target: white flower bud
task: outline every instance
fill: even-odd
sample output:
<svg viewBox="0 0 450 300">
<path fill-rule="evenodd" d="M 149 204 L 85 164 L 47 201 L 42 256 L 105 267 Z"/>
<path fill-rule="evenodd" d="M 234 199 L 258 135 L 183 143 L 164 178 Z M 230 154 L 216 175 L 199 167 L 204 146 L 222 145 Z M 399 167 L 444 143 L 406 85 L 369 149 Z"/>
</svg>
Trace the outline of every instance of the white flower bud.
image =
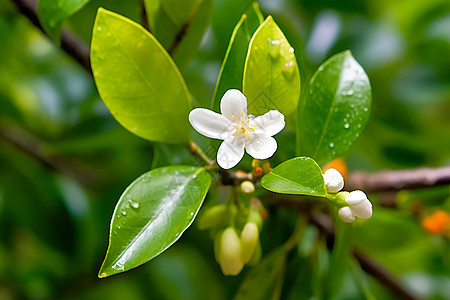
<svg viewBox="0 0 450 300">
<path fill-rule="evenodd" d="M 246 180 L 241 183 L 241 188 L 243 192 L 249 194 L 254 192 L 255 191 L 255 187 L 253 183 L 250 181 Z"/>
<path fill-rule="evenodd" d="M 339 209 L 338 214 L 341 220 L 347 223 L 350 223 L 354 221 L 355 220 L 355 216 L 352 211 L 350 207 L 348 206 L 346 206 Z"/>
<path fill-rule="evenodd" d="M 323 175 L 326 188 L 328 193 L 336 193 L 340 191 L 344 186 L 344 179 L 342 175 L 335 169 L 331 168 L 326 171 Z"/>
<path fill-rule="evenodd" d="M 372 215 L 372 204 L 368 199 L 365 193 L 361 191 L 357 190 L 357 191 L 350 192 L 348 196 L 346 198 L 346 202 L 349 204 L 352 211 L 355 216 L 366 219 L 371 217 Z"/>
</svg>

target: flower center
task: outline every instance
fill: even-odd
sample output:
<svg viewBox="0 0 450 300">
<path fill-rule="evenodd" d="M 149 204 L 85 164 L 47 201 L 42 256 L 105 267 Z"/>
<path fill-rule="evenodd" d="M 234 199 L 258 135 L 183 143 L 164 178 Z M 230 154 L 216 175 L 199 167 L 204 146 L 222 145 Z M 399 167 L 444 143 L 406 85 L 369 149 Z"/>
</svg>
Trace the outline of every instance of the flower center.
<svg viewBox="0 0 450 300">
<path fill-rule="evenodd" d="M 247 138 L 251 138 L 253 131 L 255 131 L 255 127 L 251 127 L 250 121 L 247 117 L 246 115 L 244 118 L 244 114 L 242 111 L 240 117 L 232 116 L 234 123 L 232 124 L 233 130 L 232 128 L 233 136 L 241 136 Z"/>
</svg>

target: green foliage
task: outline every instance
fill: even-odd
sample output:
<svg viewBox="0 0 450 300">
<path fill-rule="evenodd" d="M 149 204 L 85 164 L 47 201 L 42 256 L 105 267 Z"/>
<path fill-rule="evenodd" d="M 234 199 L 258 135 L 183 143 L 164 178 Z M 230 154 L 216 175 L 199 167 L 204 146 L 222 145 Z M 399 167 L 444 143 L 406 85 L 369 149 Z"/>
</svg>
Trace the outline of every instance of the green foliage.
<svg viewBox="0 0 450 300">
<path fill-rule="evenodd" d="M 361 134 L 368 122 L 371 108 L 371 87 L 366 73 L 348 50 L 332 57 L 320 66 L 312 78 L 308 95 L 299 107 L 298 128 L 300 139 L 300 153 L 314 158 L 319 164 L 323 164 L 343 154 Z"/>
<path fill-rule="evenodd" d="M 241 285 L 234 299 L 236 300 L 255 299 L 279 299 L 281 294 L 281 290 L 286 264 L 286 259 L 288 252 L 284 246 L 279 247 L 281 248 L 276 249 L 261 261 L 257 266 L 250 270 Z"/>
<path fill-rule="evenodd" d="M 323 196 L 327 195 L 321 169 L 313 159 L 306 157 L 298 157 L 284 162 L 277 166 L 269 173 L 262 178 L 261 185 L 268 190 L 278 193 L 318 196 Z"/>
<path fill-rule="evenodd" d="M 179 67 L 185 67 L 196 53 L 202 37 L 210 21 L 213 0 L 188 0 L 184 1 L 172 0 L 145 0 L 145 5 L 147 13 L 150 30 L 170 54 Z"/>
<path fill-rule="evenodd" d="M 101 97 L 112 114 L 126 129 L 139 136 L 152 141 L 172 143 L 186 143 L 188 139 L 189 127 L 187 118 L 190 107 L 190 96 L 184 81 L 174 62 L 155 38 L 139 25 L 124 17 L 103 9 L 99 9 L 94 27 L 94 32 L 91 45 L 91 62 L 96 84 Z"/>
<path fill-rule="evenodd" d="M 44 29 L 47 33 L 56 43 L 60 44 L 61 27 L 64 21 L 65 20 L 78 11 L 91 0 L 39 0 L 37 3 L 37 9 L 38 13 L 39 21 Z"/>
<path fill-rule="evenodd" d="M 294 50 L 289 43 L 280 29 L 270 15 L 260 26 L 252 37 L 244 68 L 243 83 L 243 92 L 248 100 L 248 109 L 249 113 L 257 115 L 263 114 L 272 109 L 278 110 L 286 116 L 292 113 L 296 109 L 300 94 L 300 77 L 297 62 L 294 54 Z"/>
<path fill-rule="evenodd" d="M 254 33 L 263 21 L 262 13 L 260 11 L 258 6 L 255 2 L 240 19 L 233 32 L 223 61 L 218 80 L 217 81 L 211 105 L 212 109 L 217 112 L 220 111 L 220 99 L 228 89 L 237 89 L 242 90 L 243 72 L 250 41 Z"/>
<path fill-rule="evenodd" d="M 171 166 L 155 169 L 142 175 L 131 184 L 120 198 L 115 209 L 110 228 L 110 242 L 105 260 L 99 272 L 99 277 L 105 277 L 132 269 L 148 261 L 162 252 L 172 245 L 192 223 L 202 204 L 211 183 L 211 176 L 202 168 L 183 166 Z"/>
</svg>

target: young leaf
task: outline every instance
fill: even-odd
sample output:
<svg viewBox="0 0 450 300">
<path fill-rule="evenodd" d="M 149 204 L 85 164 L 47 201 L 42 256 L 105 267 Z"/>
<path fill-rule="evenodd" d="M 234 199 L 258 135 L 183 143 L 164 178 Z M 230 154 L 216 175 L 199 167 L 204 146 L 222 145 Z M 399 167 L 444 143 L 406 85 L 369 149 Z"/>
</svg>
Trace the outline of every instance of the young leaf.
<svg viewBox="0 0 450 300">
<path fill-rule="evenodd" d="M 248 112 L 255 115 L 261 115 L 272 109 L 278 110 L 287 116 L 296 109 L 300 94 L 300 77 L 298 67 L 294 53 L 294 49 L 290 46 L 283 33 L 274 21 L 270 15 L 260 26 L 255 33 L 251 41 L 244 68 L 243 85 L 243 92 L 248 101 Z"/>
<path fill-rule="evenodd" d="M 250 41 L 254 33 L 263 21 L 262 15 L 256 2 L 255 2 L 242 17 L 234 29 L 222 65 L 214 93 L 211 106 L 213 110 L 217 112 L 220 111 L 220 100 L 226 91 L 233 88 L 242 90 L 243 73 L 245 61 Z"/>
<path fill-rule="evenodd" d="M 115 208 L 111 224 L 109 245 L 105 259 L 99 273 L 100 278 L 123 272 L 136 267 L 154 258 L 173 244 L 192 223 L 202 204 L 211 183 L 211 176 L 202 168 L 183 166 L 171 166 L 156 169 L 144 174 L 137 179 L 125 190 Z"/>
<path fill-rule="evenodd" d="M 190 96 L 182 76 L 171 58 L 154 37 L 139 25 L 122 16 L 100 8 L 96 18 L 91 46 L 91 63 L 96 84 L 101 97 L 117 121 L 128 130 L 137 135 L 151 141 L 174 143 L 185 143 L 188 139 L 190 127 L 188 121 L 188 115 L 190 108 Z"/>
<path fill-rule="evenodd" d="M 176 0 L 145 0 L 145 5 L 147 13 L 150 29 L 155 36 L 172 56 L 177 65 L 181 68 L 186 66 L 196 53 L 204 33 L 209 24 L 212 12 L 212 0 L 186 0 L 182 1 Z"/>
<path fill-rule="evenodd" d="M 314 158 L 319 164 L 323 164 L 343 154 L 361 134 L 368 122 L 371 105 L 371 89 L 368 77 L 363 69 L 353 57 L 349 51 L 345 51 L 332 57 L 320 66 L 312 78 L 308 97 L 299 107 L 299 123 L 300 153 Z"/>
<path fill-rule="evenodd" d="M 284 246 L 282 246 L 271 253 L 258 265 L 252 269 L 251 269 L 242 283 L 234 299 L 236 300 L 257 299 L 279 299 L 281 291 L 281 285 L 284 277 L 284 273 L 286 262 L 286 257 L 288 252 Z"/>
<path fill-rule="evenodd" d="M 266 189 L 273 192 L 285 194 L 293 194 L 317 196 L 324 196 L 327 194 L 321 169 L 314 160 L 308 157 L 297 157 L 284 162 L 277 166 L 269 173 L 264 176 L 261 181 L 261 185 Z"/>
<path fill-rule="evenodd" d="M 90 1 L 88 0 L 39 0 L 37 4 L 37 10 L 39 21 L 45 31 L 56 43 L 60 43 L 61 28 L 63 21 L 78 11 Z"/>
</svg>

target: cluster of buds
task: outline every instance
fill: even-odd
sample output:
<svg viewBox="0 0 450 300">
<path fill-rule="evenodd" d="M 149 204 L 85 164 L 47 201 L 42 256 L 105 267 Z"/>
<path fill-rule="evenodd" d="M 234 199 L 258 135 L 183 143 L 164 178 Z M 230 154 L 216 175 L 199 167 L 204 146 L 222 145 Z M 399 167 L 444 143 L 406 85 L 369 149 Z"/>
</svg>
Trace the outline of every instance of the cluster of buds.
<svg viewBox="0 0 450 300">
<path fill-rule="evenodd" d="M 253 265 L 259 262 L 262 253 L 259 235 L 262 226 L 263 218 L 263 210 L 261 202 L 255 198 L 251 198 L 249 209 L 245 216 L 237 212 L 235 206 L 231 205 L 216 205 L 206 210 L 198 219 L 198 225 L 199 229 L 210 229 L 214 236 L 214 249 L 215 257 L 224 275 L 231 276 L 238 275 L 246 264 Z"/>
<path fill-rule="evenodd" d="M 340 192 L 344 186 L 344 177 L 335 169 L 332 168 L 327 170 L 323 175 L 327 193 L 334 194 L 334 199 L 337 206 L 339 207 L 338 214 L 341 220 L 347 223 L 353 222 L 356 217 L 366 219 L 372 217 L 372 203 L 368 199 L 365 193 L 359 190 L 348 192 L 344 191 Z"/>
</svg>

